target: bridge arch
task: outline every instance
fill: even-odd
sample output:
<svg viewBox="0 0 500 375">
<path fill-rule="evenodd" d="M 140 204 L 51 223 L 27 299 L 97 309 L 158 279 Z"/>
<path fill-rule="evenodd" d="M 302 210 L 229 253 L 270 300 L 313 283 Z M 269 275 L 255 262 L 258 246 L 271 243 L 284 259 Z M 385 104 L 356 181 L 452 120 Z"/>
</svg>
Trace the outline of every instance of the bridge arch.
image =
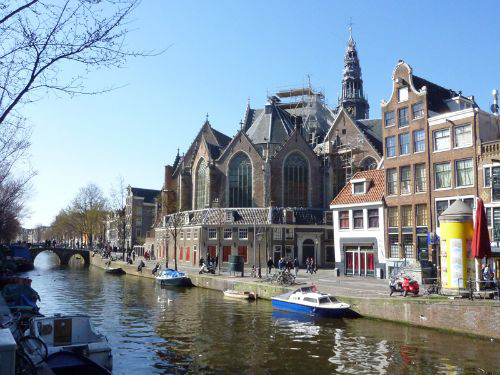
<svg viewBox="0 0 500 375">
<path fill-rule="evenodd" d="M 51 252 L 58 256 L 60 260 L 60 264 L 64 266 L 69 264 L 70 258 L 76 255 L 80 255 L 83 258 L 85 267 L 90 265 L 90 256 L 88 250 L 78 249 L 61 248 L 45 247 L 41 248 L 31 248 L 31 252 L 32 254 L 33 260 L 41 253 L 46 251 Z"/>
</svg>

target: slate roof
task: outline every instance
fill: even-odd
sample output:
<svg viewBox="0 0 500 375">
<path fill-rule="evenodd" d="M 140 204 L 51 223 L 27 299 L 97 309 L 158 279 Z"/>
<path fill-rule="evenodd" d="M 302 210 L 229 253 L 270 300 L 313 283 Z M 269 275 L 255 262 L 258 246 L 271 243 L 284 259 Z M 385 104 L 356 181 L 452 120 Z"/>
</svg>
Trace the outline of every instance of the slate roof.
<svg viewBox="0 0 500 375">
<path fill-rule="evenodd" d="M 360 194 L 352 195 L 352 186 L 351 182 L 347 183 L 344 187 L 332 201 L 329 206 L 341 205 L 361 203 L 378 202 L 383 200 L 385 188 L 385 174 L 384 170 L 370 170 L 355 173 L 351 180 L 364 178 L 372 180 L 367 192 L 364 194 Z"/>
<path fill-rule="evenodd" d="M 213 208 L 200 210 L 180 212 L 181 218 L 180 220 L 181 226 L 188 226 L 203 225 L 210 226 L 225 225 L 244 226 L 278 224 L 287 224 L 285 221 L 283 208 L 279 207 L 271 207 L 269 208 Z M 290 208 L 294 213 L 295 220 L 294 225 L 324 225 L 324 211 L 320 209 L 294 208 Z M 226 212 L 230 212 L 232 220 L 227 221 L 226 219 Z"/>
<path fill-rule="evenodd" d="M 131 191 L 133 196 L 136 197 L 143 197 L 145 203 L 155 203 L 155 198 L 160 194 L 160 190 L 146 189 L 141 188 L 131 187 Z"/>
<path fill-rule="evenodd" d="M 444 101 L 450 99 L 459 95 L 458 93 L 450 89 L 447 89 L 440 86 L 424 79 L 420 77 L 413 75 L 413 83 L 416 89 L 419 90 L 426 85 L 427 89 L 428 109 L 434 112 L 439 113 L 444 113 L 449 112 L 449 108 Z"/>
<path fill-rule="evenodd" d="M 382 131 L 382 123 L 381 119 L 365 119 L 361 120 L 356 120 L 355 122 L 358 128 L 361 130 L 368 140 L 379 154 L 381 157 L 383 154 Z"/>
<path fill-rule="evenodd" d="M 255 144 L 271 143 L 280 144 L 286 139 L 293 130 L 294 126 L 290 116 L 286 111 L 280 108 L 275 103 L 271 103 L 265 106 L 267 107 L 255 118 L 255 120 L 246 132 L 251 141 Z"/>
</svg>

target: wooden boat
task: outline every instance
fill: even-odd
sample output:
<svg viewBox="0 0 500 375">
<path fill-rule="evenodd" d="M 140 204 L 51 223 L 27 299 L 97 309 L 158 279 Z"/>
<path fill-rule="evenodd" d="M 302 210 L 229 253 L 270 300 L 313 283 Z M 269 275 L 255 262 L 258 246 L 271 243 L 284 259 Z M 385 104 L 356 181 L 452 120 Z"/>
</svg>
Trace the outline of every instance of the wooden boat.
<svg viewBox="0 0 500 375">
<path fill-rule="evenodd" d="M 162 286 L 191 286 L 192 284 L 190 278 L 183 272 L 176 271 L 170 268 L 163 270 L 155 277 L 157 281 Z"/>
<path fill-rule="evenodd" d="M 120 275 L 126 274 L 125 273 L 125 272 L 122 268 L 118 267 L 109 267 L 105 269 L 105 272 L 109 274 Z"/>
<path fill-rule="evenodd" d="M 225 297 L 246 300 L 256 300 L 256 294 L 253 292 L 244 291 L 230 290 L 226 290 L 224 291 L 223 292 Z"/>
<path fill-rule="evenodd" d="M 97 374 L 112 373 L 112 353 L 106 337 L 95 330 L 92 326 L 89 315 L 63 315 L 57 314 L 49 317 L 38 317 L 32 318 L 29 324 L 29 328 L 26 333 L 29 345 L 29 337 L 33 336 L 44 343 L 46 347 L 46 352 L 42 355 L 40 350 L 35 350 L 27 353 L 35 364 L 45 361 L 50 369 L 56 374 L 70 374 L 87 373 Z"/>
<path fill-rule="evenodd" d="M 337 317 L 343 317 L 349 315 L 350 311 L 350 305 L 337 301 L 334 297 L 324 293 L 317 292 L 315 287 L 303 287 L 292 292 L 288 293 L 272 298 L 272 306 L 276 309 L 309 314 L 320 316 Z"/>
</svg>

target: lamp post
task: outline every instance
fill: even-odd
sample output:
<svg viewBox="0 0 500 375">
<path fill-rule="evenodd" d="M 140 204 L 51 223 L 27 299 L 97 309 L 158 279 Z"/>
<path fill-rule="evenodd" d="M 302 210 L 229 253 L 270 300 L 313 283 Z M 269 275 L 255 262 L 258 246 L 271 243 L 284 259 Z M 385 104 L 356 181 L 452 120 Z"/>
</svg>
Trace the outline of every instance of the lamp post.
<svg viewBox="0 0 500 375">
<path fill-rule="evenodd" d="M 317 255 L 319 251 L 319 241 L 317 238 L 315 241 L 315 255 L 314 253 L 315 257 L 315 271 L 318 268 L 317 257 L 318 259 Z"/>
<path fill-rule="evenodd" d="M 262 233 L 260 228 L 257 234 L 258 244 L 258 260 L 259 264 L 258 271 L 258 277 L 260 278 L 262 277 L 261 270 L 261 251 L 260 246 L 262 238 Z"/>
</svg>

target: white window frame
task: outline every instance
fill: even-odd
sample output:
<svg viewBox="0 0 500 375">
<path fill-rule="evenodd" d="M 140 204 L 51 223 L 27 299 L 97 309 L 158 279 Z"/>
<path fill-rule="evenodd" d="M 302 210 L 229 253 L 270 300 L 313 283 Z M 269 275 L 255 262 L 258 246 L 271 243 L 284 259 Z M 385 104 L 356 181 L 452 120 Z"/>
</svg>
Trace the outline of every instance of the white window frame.
<svg viewBox="0 0 500 375">
<path fill-rule="evenodd" d="M 217 229 L 215 228 L 208 228 L 207 231 L 207 236 L 209 240 L 216 240 L 217 238 Z"/>
<path fill-rule="evenodd" d="M 438 218 L 439 216 L 437 212 L 437 202 L 445 201 L 449 202 L 447 208 L 451 207 L 450 206 L 450 201 L 452 200 L 456 201 L 457 200 L 461 200 L 463 201 L 467 199 L 472 199 L 473 201 L 473 214 L 475 214 L 476 202 L 475 196 L 473 195 L 465 195 L 463 196 L 453 196 L 441 198 L 435 198 L 434 201 L 434 209 L 435 221 L 437 228 L 438 226 L 439 229 L 440 225 Z"/>
<path fill-rule="evenodd" d="M 191 240 L 191 229 L 186 229 L 186 240 Z"/>
<path fill-rule="evenodd" d="M 193 239 L 196 240 L 198 239 L 198 230 L 197 228 L 193 228 Z"/>
<path fill-rule="evenodd" d="M 408 86 L 398 87 L 398 103 L 401 103 L 407 101 L 409 96 L 409 91 Z"/>
<path fill-rule="evenodd" d="M 425 133 L 424 129 L 417 129 L 413 131 L 413 153 L 420 153 L 425 152 Z M 416 142 L 416 133 L 420 132 L 423 134 L 423 139 L 424 140 L 418 141 L 423 143 L 423 150 L 419 151 L 417 151 Z"/>
<path fill-rule="evenodd" d="M 223 233 L 223 239 L 226 240 L 232 240 L 233 234 L 232 228 L 224 228 Z M 229 236 L 227 236 L 227 233 L 229 233 Z"/>
<path fill-rule="evenodd" d="M 470 124 L 462 124 L 453 127 L 453 131 L 454 141 L 453 139 L 455 149 L 468 147 L 472 146 L 472 125 Z M 469 134 L 468 143 L 463 145 L 458 145 L 457 142 L 457 135 L 456 131 L 461 128 L 466 128 L 467 127 L 470 129 Z"/>
<path fill-rule="evenodd" d="M 451 135 L 450 128 L 441 128 L 443 129 L 438 129 L 432 132 L 432 138 L 433 148 L 433 152 L 439 152 L 446 151 L 451 149 Z M 448 131 L 448 146 L 447 148 L 439 149 L 436 148 L 436 134 L 439 132 L 446 132 L 444 131 Z"/>
<path fill-rule="evenodd" d="M 179 233 L 180 237 L 180 240 L 184 240 L 184 231 L 182 230 L 181 229 Z"/>
<path fill-rule="evenodd" d="M 238 232 L 239 234 L 239 239 L 242 240 L 247 240 L 248 238 L 248 228 L 239 228 Z"/>
<path fill-rule="evenodd" d="M 411 152 L 411 137 L 410 132 L 403 132 L 405 133 L 400 133 L 398 136 L 399 150 L 399 154 L 400 156 L 409 155 Z M 402 144 L 401 140 L 403 136 L 407 136 L 408 142 L 404 144 L 408 145 L 407 146 L 407 151 L 406 153 L 402 153 L 402 148 L 403 142 Z"/>
<path fill-rule="evenodd" d="M 466 159 L 462 159 L 456 160 L 454 161 L 454 165 L 455 171 L 454 169 L 455 177 L 455 187 L 458 188 L 465 188 L 470 187 L 474 185 L 474 162 L 472 158 L 464 158 Z M 467 185 L 459 185 L 458 182 L 458 174 L 457 163 L 461 161 L 471 161 L 472 166 L 471 170 L 472 176 L 471 180 L 471 184 Z"/>
<path fill-rule="evenodd" d="M 285 228 L 285 239 L 293 239 L 294 237 L 294 228 Z"/>
<path fill-rule="evenodd" d="M 365 182 L 356 182 L 352 183 L 352 191 L 353 195 L 361 195 L 366 193 L 365 188 Z M 360 186 L 362 187 L 361 191 L 357 192 L 356 191 L 356 187 L 358 187 Z"/>
<path fill-rule="evenodd" d="M 453 171 L 452 166 L 450 161 L 446 161 L 448 162 L 444 162 L 434 163 L 433 166 L 434 186 L 434 190 L 445 190 L 452 189 L 453 184 L 453 180 L 452 175 L 451 175 Z M 448 164 L 450 168 L 450 183 L 448 187 L 437 187 L 436 168 L 437 165 L 441 165 L 444 164 Z"/>
<path fill-rule="evenodd" d="M 279 228 L 273 228 L 273 240 L 282 240 L 282 229 L 281 227 Z"/>
</svg>

